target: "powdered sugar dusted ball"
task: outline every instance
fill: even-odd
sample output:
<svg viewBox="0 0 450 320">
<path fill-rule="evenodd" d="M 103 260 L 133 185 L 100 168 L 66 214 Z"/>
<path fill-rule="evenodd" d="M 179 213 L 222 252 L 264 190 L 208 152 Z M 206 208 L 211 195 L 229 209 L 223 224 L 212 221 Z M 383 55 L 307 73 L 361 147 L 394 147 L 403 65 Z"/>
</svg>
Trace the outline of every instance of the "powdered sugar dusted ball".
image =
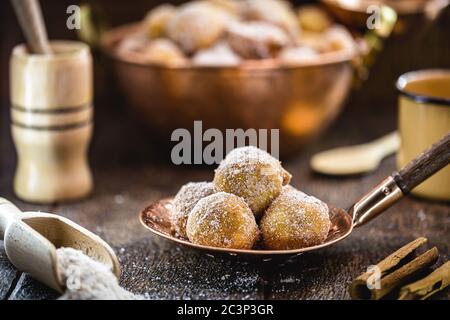
<svg viewBox="0 0 450 320">
<path fill-rule="evenodd" d="M 152 39 L 165 36 L 167 25 L 170 20 L 175 16 L 177 10 L 175 6 L 168 4 L 162 4 L 149 11 L 144 20 L 144 24 L 145 30 L 148 36 Z"/>
<path fill-rule="evenodd" d="M 223 192 L 219 192 L 202 199 L 195 205 L 187 221 L 187 234 L 190 241 L 194 243 L 203 245 L 226 248 L 243 249 L 251 249 L 257 240 L 259 235 L 259 231 L 253 214 L 248 206 L 243 199 L 234 195 Z"/>
<path fill-rule="evenodd" d="M 233 16 L 215 5 L 206 1 L 195 1 L 181 6 L 176 14 L 169 22 L 167 28 L 167 34 L 173 41 L 177 42 L 186 53 L 191 54 L 199 49 L 209 47 L 215 43 L 224 33 L 227 25 Z"/>
<path fill-rule="evenodd" d="M 126 56 L 130 54 L 137 53 L 141 51 L 148 45 L 149 41 L 147 37 L 144 33 L 137 33 L 130 35 L 122 40 L 118 45 L 116 50 L 119 55 Z"/>
<path fill-rule="evenodd" d="M 232 49 L 241 56 L 247 59 L 260 59 L 275 57 L 281 49 L 287 46 L 290 42 L 289 37 L 283 29 L 275 25 L 265 22 L 235 22 L 230 24 L 227 30 L 227 39 Z"/>
<path fill-rule="evenodd" d="M 221 163 L 215 172 L 214 183 L 216 190 L 231 193 L 243 198 L 257 217 L 261 215 L 264 210 L 280 193 L 283 185 L 288 184 L 291 177 L 289 173 L 283 169 L 279 161 L 266 152 L 254 147 L 244 147 L 232 150 Z"/>
<path fill-rule="evenodd" d="M 271 204 L 262 218 L 260 224 L 264 245 L 267 249 L 280 250 L 298 249 L 321 244 L 326 240 L 331 224 L 329 217 L 329 211 L 326 204 L 314 197 L 305 194 L 290 186 L 284 187 L 281 193 Z"/>
<path fill-rule="evenodd" d="M 181 187 L 181 188 L 175 197 L 173 202 L 172 223 L 173 228 L 176 233 L 183 238 L 187 238 L 186 230 L 186 226 L 189 215 L 194 207 L 200 199 L 211 195 L 215 192 L 213 183 L 209 182 L 191 182 Z"/>
<path fill-rule="evenodd" d="M 304 46 L 299 46 L 297 47 L 289 47 L 282 50 L 279 56 L 282 63 L 288 65 L 293 65 L 305 63 L 310 63 L 314 61 L 318 61 L 319 56 L 318 52 L 311 48 Z"/>
<path fill-rule="evenodd" d="M 349 31 L 344 27 L 340 25 L 334 25 L 325 32 L 325 39 L 329 48 L 329 51 L 337 51 L 342 50 L 346 51 L 350 53 L 355 53 L 357 49 L 356 43 L 353 37 Z"/>
<path fill-rule="evenodd" d="M 245 18 L 249 20 L 264 21 L 282 28 L 288 33 L 292 40 L 297 40 L 301 31 L 300 28 L 297 17 L 292 7 L 288 1 L 280 0 L 246 0 L 245 5 L 244 14 Z"/>
<path fill-rule="evenodd" d="M 330 28 L 332 24 L 332 20 L 328 13 L 322 9 L 318 6 L 312 5 L 306 5 L 299 8 L 298 13 L 298 19 L 303 31 L 304 30 L 315 32 L 323 32 Z"/>
<path fill-rule="evenodd" d="M 141 51 L 143 60 L 150 63 L 167 66 L 182 66 L 187 63 L 187 59 L 184 54 L 176 44 L 172 41 L 168 39 L 159 38 L 152 41 Z"/>
<path fill-rule="evenodd" d="M 237 16 L 241 15 L 245 5 L 244 1 L 238 0 L 207 0 L 211 3 L 217 6 L 223 10 L 225 10 L 229 13 L 233 15 Z"/>
<path fill-rule="evenodd" d="M 210 48 L 199 50 L 194 56 L 192 60 L 193 64 L 199 66 L 236 66 L 241 62 L 241 58 L 234 52 L 226 42 L 220 42 L 214 46 Z"/>
</svg>

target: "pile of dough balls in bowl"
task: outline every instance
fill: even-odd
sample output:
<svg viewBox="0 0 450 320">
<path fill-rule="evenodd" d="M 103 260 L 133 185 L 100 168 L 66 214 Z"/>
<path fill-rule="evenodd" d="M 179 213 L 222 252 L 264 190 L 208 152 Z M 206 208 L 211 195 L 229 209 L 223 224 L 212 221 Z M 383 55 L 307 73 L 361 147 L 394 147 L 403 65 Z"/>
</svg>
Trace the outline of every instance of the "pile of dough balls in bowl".
<svg viewBox="0 0 450 320">
<path fill-rule="evenodd" d="M 307 5 L 294 9 L 288 1 L 278 0 L 200 0 L 189 2 L 179 6 L 164 4 L 152 9 L 142 22 L 139 31 L 126 36 L 116 47 L 116 54 L 126 60 L 157 65 L 175 67 L 200 66 L 239 66 L 247 61 L 270 59 L 282 65 L 288 65 L 323 61 L 325 56 L 338 52 L 353 56 L 357 50 L 354 38 L 344 26 L 334 23 L 327 13 L 318 6 Z"/>
<path fill-rule="evenodd" d="M 172 219 L 172 228 L 177 237 L 199 245 L 221 248 L 248 250 L 256 248 L 270 250 L 295 250 L 321 244 L 325 241 L 331 227 L 328 206 L 323 202 L 298 190 L 289 184 L 291 176 L 282 166 L 279 161 L 266 152 L 254 147 L 244 147 L 232 150 L 217 168 L 212 182 L 190 182 L 182 187 L 173 200 Z"/>
</svg>

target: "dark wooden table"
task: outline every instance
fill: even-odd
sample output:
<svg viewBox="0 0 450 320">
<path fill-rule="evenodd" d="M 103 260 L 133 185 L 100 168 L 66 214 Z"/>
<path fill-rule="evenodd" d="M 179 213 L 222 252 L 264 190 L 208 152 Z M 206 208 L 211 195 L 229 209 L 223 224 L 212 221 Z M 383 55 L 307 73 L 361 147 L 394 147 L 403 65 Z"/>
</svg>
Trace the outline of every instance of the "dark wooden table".
<svg viewBox="0 0 450 320">
<path fill-rule="evenodd" d="M 263 262 L 243 262 L 221 258 L 212 258 L 202 253 L 185 249 L 152 235 L 139 225 L 138 212 L 151 202 L 176 193 L 180 186 L 189 181 L 211 180 L 212 176 L 211 168 L 193 167 L 175 167 L 167 161 L 167 152 L 151 143 L 147 134 L 137 123 L 121 98 L 116 96 L 113 82 L 102 61 L 97 59 L 96 129 L 91 151 L 91 162 L 95 178 L 95 190 L 92 196 L 80 202 L 50 206 L 38 206 L 20 202 L 11 191 L 16 158 L 8 128 L 9 114 L 8 110 L 7 85 L 3 81 L 0 158 L 0 195 L 11 200 L 24 210 L 39 210 L 57 213 L 67 217 L 98 234 L 114 247 L 122 266 L 121 285 L 136 293 L 146 293 L 152 299 L 349 299 L 348 284 L 369 265 L 375 263 L 401 246 L 419 236 L 429 237 L 430 245 L 438 246 L 441 256 L 439 263 L 448 260 L 450 252 L 450 208 L 449 204 L 429 202 L 411 197 L 407 197 L 374 221 L 358 229 L 346 240 L 332 247 L 301 256 L 293 260 L 267 263 Z M 337 206 L 347 207 L 378 182 L 396 168 L 394 156 L 386 159 L 378 170 L 368 175 L 345 178 L 333 178 L 317 175 L 310 171 L 308 161 L 313 152 L 340 145 L 364 142 L 395 129 L 396 123 L 395 91 L 393 85 L 395 77 L 407 70 L 423 67 L 450 67 L 448 43 L 437 44 L 432 60 L 422 61 L 422 47 L 409 46 L 410 55 L 406 55 L 401 43 L 391 43 L 374 67 L 370 78 L 349 100 L 343 113 L 333 127 L 319 140 L 297 156 L 285 161 L 285 166 L 294 175 L 293 184 L 303 190 Z M 57 294 L 17 270 L 8 261 L 0 241 L 0 299 L 54 299 Z M 2 50 L 2 69 L 7 67 L 7 55 L 11 46 Z M 433 297 L 437 299 L 450 299 L 449 289 Z"/>
</svg>

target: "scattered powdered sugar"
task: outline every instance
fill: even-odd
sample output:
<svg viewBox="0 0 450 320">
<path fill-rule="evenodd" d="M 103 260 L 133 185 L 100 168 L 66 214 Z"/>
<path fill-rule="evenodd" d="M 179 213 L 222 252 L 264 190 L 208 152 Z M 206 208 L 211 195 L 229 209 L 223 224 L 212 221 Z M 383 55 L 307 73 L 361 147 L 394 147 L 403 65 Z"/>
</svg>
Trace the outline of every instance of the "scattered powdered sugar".
<svg viewBox="0 0 450 320">
<path fill-rule="evenodd" d="M 230 152 L 215 171 L 214 183 L 217 190 L 234 194 L 244 199 L 252 210 L 255 215 L 259 216 L 262 212 L 280 192 L 283 185 L 289 183 L 291 176 L 282 167 L 279 161 L 266 152 L 255 147 L 251 146 L 249 147 L 237 148 Z"/>
<path fill-rule="evenodd" d="M 235 195 L 223 192 L 219 192 L 202 199 L 195 205 L 188 219 L 187 226 L 187 234 L 189 239 L 194 243 L 219 247 L 242 249 L 251 249 L 259 236 L 259 231 L 253 214 L 248 206 L 243 199 Z"/>
<path fill-rule="evenodd" d="M 319 244 L 326 240 L 331 224 L 329 214 L 328 206 L 317 198 L 305 194 L 290 186 L 285 186 L 278 197 L 270 205 L 262 219 L 260 224 L 265 245 L 270 248 L 275 249 L 295 249 Z"/>
<path fill-rule="evenodd" d="M 58 299 L 67 300 L 141 300 L 145 298 L 134 294 L 126 290 L 120 286 L 116 277 L 109 268 L 105 265 L 92 259 L 80 251 L 72 248 L 57 248 L 58 270 L 59 274 L 65 285 L 67 291 Z"/>
<path fill-rule="evenodd" d="M 188 217 L 190 213 L 199 200 L 214 193 L 215 191 L 213 183 L 209 182 L 191 182 L 181 187 L 181 188 L 175 197 L 173 202 L 174 208 L 172 215 L 172 225 L 177 235 L 187 239 L 186 230 L 186 225 Z"/>
</svg>

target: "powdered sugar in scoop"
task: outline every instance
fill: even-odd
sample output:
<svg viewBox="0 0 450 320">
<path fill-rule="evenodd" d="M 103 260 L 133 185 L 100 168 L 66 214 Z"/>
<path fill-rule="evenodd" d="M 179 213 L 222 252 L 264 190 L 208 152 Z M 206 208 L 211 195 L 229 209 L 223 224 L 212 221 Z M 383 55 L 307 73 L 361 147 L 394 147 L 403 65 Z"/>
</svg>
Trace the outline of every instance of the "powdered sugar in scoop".
<svg viewBox="0 0 450 320">
<path fill-rule="evenodd" d="M 144 298 L 134 294 L 126 290 L 120 286 L 116 277 L 107 266 L 90 258 L 81 251 L 70 248 L 60 248 L 56 250 L 58 265 L 58 272 L 65 285 L 67 291 L 58 299 L 67 300 L 140 300 Z"/>
</svg>

